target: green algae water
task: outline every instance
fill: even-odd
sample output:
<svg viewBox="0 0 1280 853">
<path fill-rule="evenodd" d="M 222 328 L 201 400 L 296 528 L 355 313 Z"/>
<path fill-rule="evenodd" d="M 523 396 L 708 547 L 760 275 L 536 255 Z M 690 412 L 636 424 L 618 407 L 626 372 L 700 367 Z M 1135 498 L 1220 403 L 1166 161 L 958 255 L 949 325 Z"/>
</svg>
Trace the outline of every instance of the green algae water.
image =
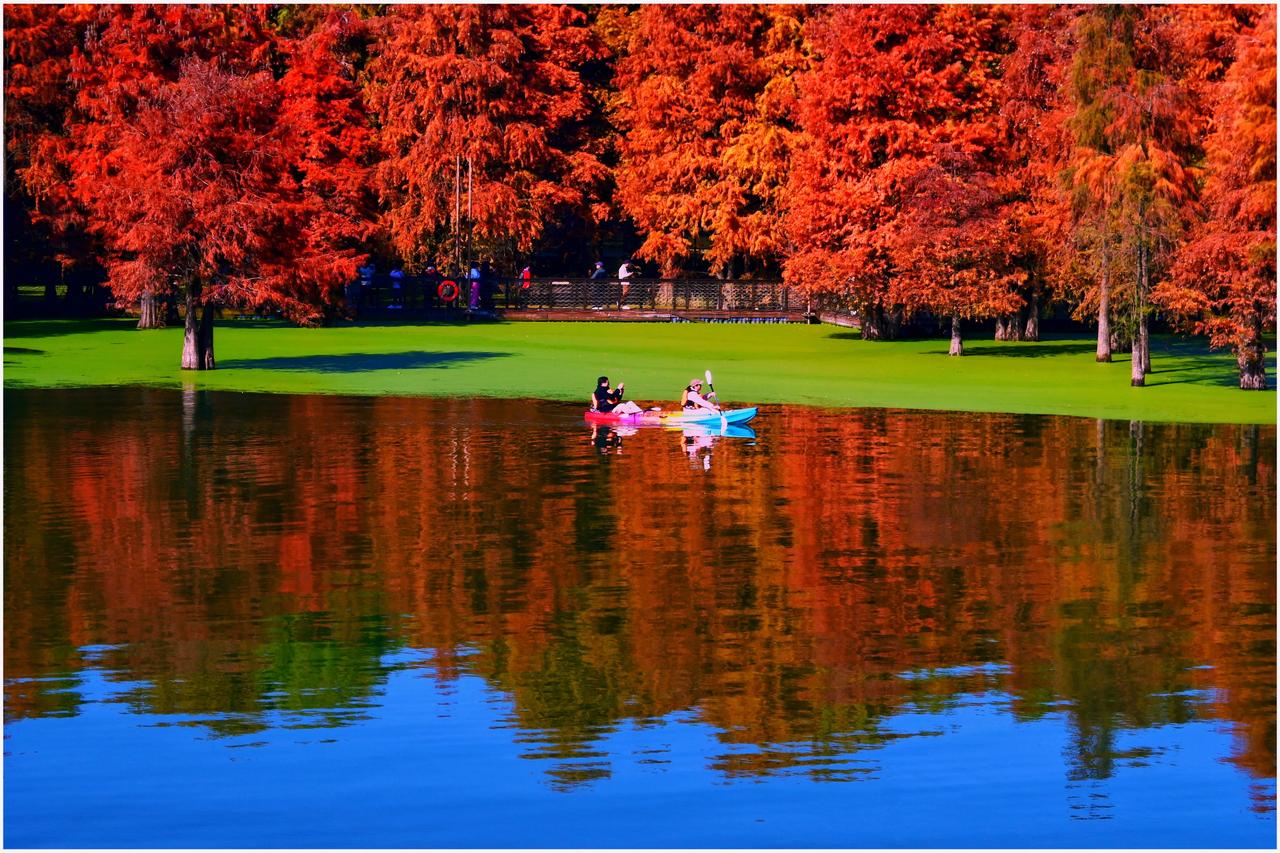
<svg viewBox="0 0 1280 853">
<path fill-rule="evenodd" d="M 652 429 L 592 430 L 576 405 L 519 401 L 278 395 L 112 389 L 4 392 L 5 841 L 12 847 L 1272 847 L 1275 839 L 1276 427 L 1140 423 L 1037 416 L 763 407 L 752 437 Z"/>
<path fill-rule="evenodd" d="M 1045 414 L 1166 422 L 1276 424 L 1275 342 L 1268 343 L 1268 391 L 1240 393 L 1235 358 L 1228 352 L 1211 352 L 1204 340 L 1155 335 L 1152 341 L 1153 370 L 1143 388 L 1132 388 L 1126 355 L 1107 365 L 1094 362 L 1095 340 L 1055 336 L 1036 342 L 967 341 L 964 358 L 949 358 L 947 340 L 930 339 L 870 343 L 844 327 L 791 324 L 509 322 L 473 325 L 386 323 L 303 329 L 280 323 L 220 322 L 216 328 L 217 371 L 180 371 L 181 327 L 138 333 L 132 320 L 14 321 L 4 323 L 4 386 L 14 389 L 121 386 L 301 394 L 526 397 L 566 402 L 584 400 L 601 372 L 623 381 L 640 402 L 672 404 L 689 378 L 712 368 L 724 400 L 747 405 L 762 403 Z"/>
</svg>

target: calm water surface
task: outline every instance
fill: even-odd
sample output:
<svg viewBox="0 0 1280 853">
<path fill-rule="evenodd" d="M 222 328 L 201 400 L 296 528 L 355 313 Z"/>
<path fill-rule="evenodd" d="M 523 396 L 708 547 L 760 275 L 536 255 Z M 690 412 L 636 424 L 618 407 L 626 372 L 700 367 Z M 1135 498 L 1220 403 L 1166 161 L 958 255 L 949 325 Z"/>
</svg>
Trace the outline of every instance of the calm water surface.
<svg viewBox="0 0 1280 853">
<path fill-rule="evenodd" d="M 1161 425 L 1025 416 L 765 408 L 753 440 L 654 431 L 592 434 L 574 405 L 419 399 L 273 396 L 114 389 L 4 393 L 5 842 L 10 846 L 553 846 L 1271 846 L 1275 843 L 1276 490 L 1275 427 Z"/>
</svg>

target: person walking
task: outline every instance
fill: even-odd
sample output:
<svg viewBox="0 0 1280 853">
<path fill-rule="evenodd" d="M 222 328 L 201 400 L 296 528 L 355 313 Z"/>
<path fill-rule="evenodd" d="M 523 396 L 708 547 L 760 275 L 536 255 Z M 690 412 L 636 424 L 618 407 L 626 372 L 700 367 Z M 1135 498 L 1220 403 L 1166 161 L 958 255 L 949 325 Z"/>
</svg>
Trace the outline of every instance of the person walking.
<svg viewBox="0 0 1280 853">
<path fill-rule="evenodd" d="M 433 265 L 429 265 L 422 277 L 423 305 L 424 309 L 432 307 L 435 305 L 439 297 L 438 291 L 441 283 L 443 280 L 437 268 Z"/>
<path fill-rule="evenodd" d="M 520 286 L 517 297 L 517 303 L 518 307 L 523 308 L 527 305 L 530 295 L 532 279 L 531 267 L 527 265 L 520 271 Z"/>
<path fill-rule="evenodd" d="M 495 304 L 494 297 L 497 285 L 494 275 L 492 259 L 487 259 L 480 265 L 480 305 L 483 310 L 490 311 L 494 310 Z"/>
<path fill-rule="evenodd" d="M 628 280 L 634 276 L 636 271 L 631 260 L 627 258 L 620 266 L 618 272 L 618 277 L 621 287 L 619 302 L 620 307 L 624 309 L 629 308 L 626 303 L 630 285 Z"/>
<path fill-rule="evenodd" d="M 470 282 L 469 311 L 475 312 L 479 309 L 481 282 L 481 273 L 479 267 L 473 264 L 470 269 L 468 277 Z"/>
</svg>

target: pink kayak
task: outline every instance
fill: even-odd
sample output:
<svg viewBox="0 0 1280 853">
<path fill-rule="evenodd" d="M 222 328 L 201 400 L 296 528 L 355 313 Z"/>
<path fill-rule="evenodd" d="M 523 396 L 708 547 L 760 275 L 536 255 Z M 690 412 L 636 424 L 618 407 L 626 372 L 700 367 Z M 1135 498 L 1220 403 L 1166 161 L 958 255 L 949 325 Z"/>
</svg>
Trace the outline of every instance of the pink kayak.
<svg viewBox="0 0 1280 853">
<path fill-rule="evenodd" d="M 717 425 L 723 422 L 730 424 L 745 424 L 757 415 L 757 407 L 725 410 L 721 412 L 711 412 L 704 410 L 645 412 L 633 414 L 621 414 L 587 411 L 584 416 L 588 422 L 603 424 L 652 425 L 677 427 L 684 425 Z"/>
</svg>

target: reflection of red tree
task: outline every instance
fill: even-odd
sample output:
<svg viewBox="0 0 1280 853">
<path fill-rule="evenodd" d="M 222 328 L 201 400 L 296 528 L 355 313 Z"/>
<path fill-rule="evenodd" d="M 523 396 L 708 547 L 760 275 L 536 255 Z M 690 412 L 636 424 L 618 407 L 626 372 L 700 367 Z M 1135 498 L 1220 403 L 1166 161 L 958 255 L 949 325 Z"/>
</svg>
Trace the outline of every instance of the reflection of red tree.
<svg viewBox="0 0 1280 853">
<path fill-rule="evenodd" d="M 720 443 L 712 470 L 694 472 L 664 434 L 629 438 L 625 454 L 598 459 L 580 439 L 537 422 L 560 411 L 533 407 L 532 423 L 507 432 L 482 426 L 507 420 L 505 402 L 383 399 L 201 397 L 185 425 L 175 396 L 156 392 L 145 396 L 134 417 L 88 426 L 74 404 L 60 414 L 69 427 L 54 434 L 18 416 L 9 436 L 7 537 L 6 655 L 10 679 L 77 669 L 74 647 L 125 642 L 111 666 L 160 685 L 150 701 L 198 711 L 254 711 L 284 664 L 271 651 L 286 620 L 309 613 L 307 627 L 352 656 L 335 678 L 378 677 L 378 647 L 430 648 L 440 679 L 473 670 L 513 695 L 520 725 L 554 732 L 564 756 L 611 722 L 695 709 L 734 743 L 777 744 L 876 736 L 878 720 L 905 704 L 993 686 L 1011 694 L 1015 712 L 1027 718 L 1065 707 L 1083 731 L 1081 767 L 1106 769 L 1109 729 L 1208 714 L 1236 724 L 1239 763 L 1259 778 L 1274 775 L 1274 471 L 1272 429 L 1125 425 L 1080 420 L 866 411 L 833 418 L 802 409 L 775 415 L 758 447 Z M 56 705 L 31 685 L 9 685 L 10 715 L 43 714 Z M 772 753 L 755 763 L 727 759 L 726 772 L 763 772 L 796 759 Z M 1213 687 L 1215 700 L 1199 707 L 1176 694 Z M 902 673 L 940 669 L 954 673 L 904 680 Z M 986 675 L 964 668 L 987 663 L 1008 664 Z"/>
</svg>

